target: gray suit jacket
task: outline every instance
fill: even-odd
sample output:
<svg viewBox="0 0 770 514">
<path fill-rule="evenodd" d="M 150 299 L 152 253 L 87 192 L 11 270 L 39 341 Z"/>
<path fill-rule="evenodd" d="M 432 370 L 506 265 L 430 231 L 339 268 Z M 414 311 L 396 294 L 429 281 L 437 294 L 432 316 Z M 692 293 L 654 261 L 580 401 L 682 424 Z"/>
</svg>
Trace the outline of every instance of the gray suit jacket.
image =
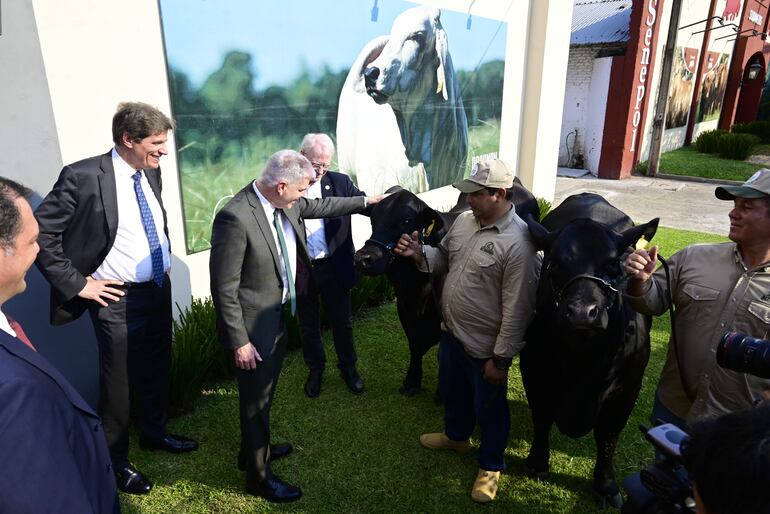
<svg viewBox="0 0 770 514">
<path fill-rule="evenodd" d="M 227 349 L 237 349 L 250 341 L 263 357 L 271 354 L 281 325 L 283 285 L 278 251 L 270 227 L 271 221 L 267 219 L 259 199 L 250 183 L 229 201 L 215 217 L 212 232 L 210 260 L 211 293 L 217 314 L 217 326 L 220 343 Z M 364 197 L 342 198 L 332 197 L 314 200 L 302 197 L 285 213 L 297 236 L 297 258 L 309 268 L 309 260 L 304 235 L 305 231 L 302 218 L 319 218 L 357 213 L 365 209 Z"/>
</svg>

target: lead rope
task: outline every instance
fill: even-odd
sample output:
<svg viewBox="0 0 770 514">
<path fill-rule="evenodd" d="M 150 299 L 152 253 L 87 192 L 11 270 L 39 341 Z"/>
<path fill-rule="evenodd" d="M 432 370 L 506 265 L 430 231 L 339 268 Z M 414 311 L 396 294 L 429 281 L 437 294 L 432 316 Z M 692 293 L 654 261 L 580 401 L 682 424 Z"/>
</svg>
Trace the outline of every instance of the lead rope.
<svg viewBox="0 0 770 514">
<path fill-rule="evenodd" d="M 668 303 L 668 309 L 670 314 L 671 334 L 670 338 L 674 351 L 681 384 L 686 396 L 692 404 L 696 399 L 691 395 L 689 386 L 687 382 L 681 362 L 675 325 L 675 315 L 673 299 L 671 289 L 671 281 L 669 265 L 666 260 L 659 253 L 657 257 L 663 267 L 666 279 L 666 299 Z"/>
</svg>

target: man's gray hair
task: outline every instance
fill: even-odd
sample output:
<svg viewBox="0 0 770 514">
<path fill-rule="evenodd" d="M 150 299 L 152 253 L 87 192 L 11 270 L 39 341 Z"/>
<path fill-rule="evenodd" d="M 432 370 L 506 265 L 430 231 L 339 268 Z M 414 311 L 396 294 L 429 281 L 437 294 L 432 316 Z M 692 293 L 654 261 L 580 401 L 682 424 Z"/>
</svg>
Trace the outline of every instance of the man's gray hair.
<svg viewBox="0 0 770 514">
<path fill-rule="evenodd" d="M 321 133 L 309 133 L 304 136 L 300 149 L 303 154 L 307 155 L 314 151 L 314 149 L 317 145 L 321 145 L 324 149 L 329 150 L 333 155 L 334 151 L 334 144 L 331 138 L 327 134 Z"/>
<path fill-rule="evenodd" d="M 260 184 L 271 187 L 276 185 L 280 182 L 284 182 L 288 184 L 293 184 L 298 182 L 303 178 L 307 178 L 311 180 L 315 179 L 315 173 L 309 160 L 297 151 L 285 149 L 274 153 L 268 160 L 264 170 L 259 180 Z"/>
</svg>

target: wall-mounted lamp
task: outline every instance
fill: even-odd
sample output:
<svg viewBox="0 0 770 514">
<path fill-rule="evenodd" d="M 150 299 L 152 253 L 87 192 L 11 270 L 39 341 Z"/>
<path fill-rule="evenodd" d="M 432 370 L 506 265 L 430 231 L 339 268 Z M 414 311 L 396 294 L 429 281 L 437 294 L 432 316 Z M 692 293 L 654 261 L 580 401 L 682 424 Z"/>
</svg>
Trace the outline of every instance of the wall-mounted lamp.
<svg viewBox="0 0 770 514">
<path fill-rule="evenodd" d="M 376 22 L 378 18 L 378 0 L 374 0 L 374 3 L 371 12 L 371 20 L 372 22 Z"/>
<path fill-rule="evenodd" d="M 476 0 L 471 0 L 471 1 L 468 8 L 468 17 L 466 23 L 466 28 L 467 30 L 471 30 L 472 18 L 471 13 L 471 9 Z"/>
<path fill-rule="evenodd" d="M 748 67 L 747 80 L 753 80 L 757 78 L 762 70 L 762 65 L 755 61 Z"/>
</svg>

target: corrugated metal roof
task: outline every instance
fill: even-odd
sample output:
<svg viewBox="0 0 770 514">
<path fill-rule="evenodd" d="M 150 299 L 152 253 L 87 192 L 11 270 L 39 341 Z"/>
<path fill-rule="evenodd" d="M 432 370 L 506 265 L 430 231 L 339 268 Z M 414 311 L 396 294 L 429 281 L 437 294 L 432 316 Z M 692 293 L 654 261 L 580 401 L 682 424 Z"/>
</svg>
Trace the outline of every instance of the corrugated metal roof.
<svg viewBox="0 0 770 514">
<path fill-rule="evenodd" d="M 629 38 L 629 30 L 632 0 L 577 0 L 574 5 L 571 34 L 571 45 L 587 45 L 591 44 L 627 42 Z"/>
</svg>

